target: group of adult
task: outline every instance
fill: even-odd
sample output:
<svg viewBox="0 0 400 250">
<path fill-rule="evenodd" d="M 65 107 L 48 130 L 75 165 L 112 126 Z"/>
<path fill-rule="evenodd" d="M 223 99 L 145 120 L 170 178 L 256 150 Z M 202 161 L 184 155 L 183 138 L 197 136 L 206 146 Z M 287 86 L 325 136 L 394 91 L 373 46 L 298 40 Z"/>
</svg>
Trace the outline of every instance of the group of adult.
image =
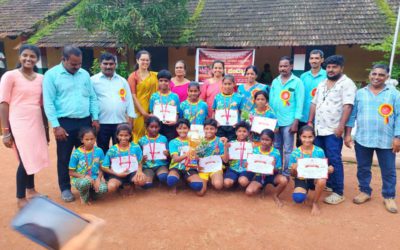
<svg viewBox="0 0 400 250">
<path fill-rule="evenodd" d="M 157 74 L 150 70 L 151 57 L 149 52 L 143 50 L 136 53 L 137 66 L 127 81 L 116 73 L 116 59 L 114 55 L 107 53 L 102 54 L 100 60 L 101 72 L 91 77 L 82 67 L 82 53 L 78 47 L 64 46 L 61 63 L 48 70 L 44 76 L 35 72 L 35 66 L 41 55 L 37 47 L 30 45 L 22 45 L 19 51 L 19 66 L 14 70 L 9 71 L 1 78 L 0 91 L 0 112 L 4 146 L 15 148 L 19 161 L 17 173 L 17 194 L 18 204 L 21 208 L 29 198 L 40 194 L 35 191 L 34 174 L 49 165 L 48 142 L 48 121 L 52 126 L 57 145 L 57 160 L 58 180 L 62 199 L 67 202 L 73 201 L 68 166 L 70 156 L 73 149 L 81 144 L 77 134 L 82 127 L 93 126 L 98 132 L 98 144 L 106 153 L 111 139 L 115 143 L 115 131 L 118 124 L 126 122 L 133 122 L 133 138 L 136 143 L 145 133 L 144 121 L 149 115 L 149 98 L 158 89 Z M 397 206 L 394 200 L 396 183 L 395 155 L 400 149 L 400 121 L 398 117 L 400 106 L 400 95 L 397 90 L 384 84 L 389 75 L 386 65 L 375 65 L 369 75 L 371 84 L 357 91 L 355 83 L 343 73 L 344 67 L 343 57 L 336 55 L 325 58 L 321 50 L 312 50 L 309 60 L 311 70 L 306 72 L 299 78 L 292 73 L 292 58 L 283 56 L 279 61 L 279 74 L 269 86 L 257 82 L 258 71 L 256 67 L 251 65 L 245 69 L 246 83 L 238 87 L 238 92 L 245 97 L 245 109 L 250 110 L 253 105 L 253 93 L 262 90 L 270 93 L 270 105 L 277 115 L 279 131 L 277 133 L 275 145 L 284 156 L 286 169 L 294 144 L 296 131 L 303 125 L 313 125 L 317 136 L 315 144 L 324 150 L 329 161 L 335 170 L 329 177 L 328 185 L 332 193 L 325 198 L 325 203 L 338 204 L 344 201 L 344 178 L 341 154 L 344 137 L 346 146 L 352 146 L 351 127 L 356 126 L 355 144 L 360 192 L 353 200 L 358 205 L 370 199 L 372 191 L 370 187 L 372 156 L 376 150 L 381 169 L 383 184 L 382 193 L 387 210 L 397 213 Z M 201 97 L 211 109 L 215 96 L 220 92 L 225 69 L 224 61 L 215 61 L 211 66 L 211 77 L 201 85 Z M 170 82 L 171 91 L 177 93 L 181 102 L 187 98 L 187 91 L 190 80 L 186 78 L 186 64 L 182 61 L 177 61 L 174 70 L 175 75 Z M 325 60 L 326 71 L 321 67 Z M 283 112 L 282 105 L 286 107 Z"/>
</svg>

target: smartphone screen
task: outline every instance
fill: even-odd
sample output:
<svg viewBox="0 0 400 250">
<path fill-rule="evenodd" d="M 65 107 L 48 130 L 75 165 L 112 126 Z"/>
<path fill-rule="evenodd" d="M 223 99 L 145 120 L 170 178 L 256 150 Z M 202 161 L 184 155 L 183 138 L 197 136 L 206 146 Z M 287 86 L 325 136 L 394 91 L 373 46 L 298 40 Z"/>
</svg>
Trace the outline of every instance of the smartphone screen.
<svg viewBox="0 0 400 250">
<path fill-rule="evenodd" d="M 86 226 L 88 222 L 75 213 L 48 199 L 43 197 L 38 197 L 31 200 L 15 217 L 12 222 L 12 226 L 14 229 L 35 242 L 49 249 L 59 249 L 73 237 L 81 232 Z"/>
</svg>

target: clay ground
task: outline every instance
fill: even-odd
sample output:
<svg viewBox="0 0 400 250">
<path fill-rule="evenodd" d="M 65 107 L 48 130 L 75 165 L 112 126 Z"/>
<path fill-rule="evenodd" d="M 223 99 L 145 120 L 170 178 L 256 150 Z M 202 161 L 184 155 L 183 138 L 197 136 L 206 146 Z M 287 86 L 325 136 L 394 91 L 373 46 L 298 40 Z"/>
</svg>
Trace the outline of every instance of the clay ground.
<svg viewBox="0 0 400 250">
<path fill-rule="evenodd" d="M 50 145 L 52 165 L 37 175 L 36 184 L 38 190 L 52 199 L 79 213 L 91 213 L 107 221 L 101 249 L 305 249 L 400 249 L 400 214 L 394 215 L 385 211 L 379 191 L 381 186 L 379 169 L 374 168 L 372 186 L 375 191 L 371 201 L 359 207 L 350 201 L 357 193 L 355 164 L 345 164 L 345 193 L 347 200 L 338 206 L 322 205 L 322 215 L 313 218 L 310 214 L 310 205 L 295 205 L 290 201 L 293 181 L 283 194 L 284 208 L 278 209 L 271 197 L 269 188 L 266 196 L 246 197 L 241 190 L 220 192 L 210 191 L 201 199 L 188 190 L 179 191 L 177 195 L 173 195 L 165 188 L 158 188 L 148 191 L 141 190 L 132 196 L 124 196 L 120 194 L 112 194 L 90 206 L 81 205 L 79 201 L 66 204 L 61 201 L 57 184 L 54 139 Z M 10 221 L 17 211 L 15 196 L 15 175 L 17 162 L 12 151 L 1 145 L 0 152 L 2 163 L 1 187 L 0 249 L 40 249 L 38 245 L 21 236 L 10 228 Z"/>
</svg>

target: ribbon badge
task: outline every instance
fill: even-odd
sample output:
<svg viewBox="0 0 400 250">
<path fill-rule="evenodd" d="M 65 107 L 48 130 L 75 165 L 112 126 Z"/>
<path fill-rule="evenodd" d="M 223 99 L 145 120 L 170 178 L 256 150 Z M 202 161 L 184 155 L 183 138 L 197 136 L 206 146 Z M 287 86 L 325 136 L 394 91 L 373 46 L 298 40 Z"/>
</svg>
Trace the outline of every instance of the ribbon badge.
<svg viewBox="0 0 400 250">
<path fill-rule="evenodd" d="M 283 102 L 283 105 L 286 106 L 290 106 L 290 102 L 289 102 L 291 95 L 291 93 L 287 90 L 283 90 L 283 92 L 282 90 L 280 94 L 280 98 Z"/>
<path fill-rule="evenodd" d="M 123 88 L 122 87 L 119 91 L 119 95 L 122 101 L 125 101 L 126 93 L 125 89 Z"/>
<path fill-rule="evenodd" d="M 311 92 L 311 97 L 314 97 L 316 93 L 317 88 L 314 88 Z"/>
<path fill-rule="evenodd" d="M 389 104 L 385 103 L 380 105 L 378 111 L 380 115 L 384 117 L 384 124 L 388 124 L 389 120 L 389 118 L 393 113 L 393 106 Z"/>
</svg>

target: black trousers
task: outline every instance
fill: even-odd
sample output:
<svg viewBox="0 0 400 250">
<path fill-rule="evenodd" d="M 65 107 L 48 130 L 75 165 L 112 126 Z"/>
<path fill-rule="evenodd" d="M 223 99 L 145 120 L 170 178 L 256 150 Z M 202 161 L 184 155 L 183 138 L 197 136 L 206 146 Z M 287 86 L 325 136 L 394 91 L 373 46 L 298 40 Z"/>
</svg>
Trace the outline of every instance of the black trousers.
<svg viewBox="0 0 400 250">
<path fill-rule="evenodd" d="M 56 141 L 57 145 L 57 166 L 59 187 L 61 191 L 68 190 L 72 189 L 71 188 L 68 164 L 69 164 L 71 154 L 73 149 L 81 146 L 81 141 L 78 137 L 79 132 L 81 128 L 86 127 L 91 127 L 91 118 L 89 117 L 80 119 L 70 118 L 59 118 L 59 122 L 61 127 L 69 134 L 66 141 Z"/>
<path fill-rule="evenodd" d="M 19 154 L 18 155 L 20 163 L 17 170 L 16 177 L 17 190 L 16 191 L 16 197 L 21 199 L 26 197 L 26 189 L 30 189 L 34 188 L 34 175 L 28 175 L 25 169 Z"/>
<path fill-rule="evenodd" d="M 109 148 L 110 138 L 112 141 L 112 143 L 113 145 L 117 143 L 116 140 L 116 129 L 119 124 L 100 124 L 100 129 L 97 135 L 97 146 L 101 148 L 103 150 L 104 154 L 106 154 Z"/>
<path fill-rule="evenodd" d="M 162 124 L 160 129 L 159 133 L 163 135 L 167 138 L 168 142 L 174 139 L 178 136 L 176 129 L 176 125 L 172 125 Z"/>
</svg>

